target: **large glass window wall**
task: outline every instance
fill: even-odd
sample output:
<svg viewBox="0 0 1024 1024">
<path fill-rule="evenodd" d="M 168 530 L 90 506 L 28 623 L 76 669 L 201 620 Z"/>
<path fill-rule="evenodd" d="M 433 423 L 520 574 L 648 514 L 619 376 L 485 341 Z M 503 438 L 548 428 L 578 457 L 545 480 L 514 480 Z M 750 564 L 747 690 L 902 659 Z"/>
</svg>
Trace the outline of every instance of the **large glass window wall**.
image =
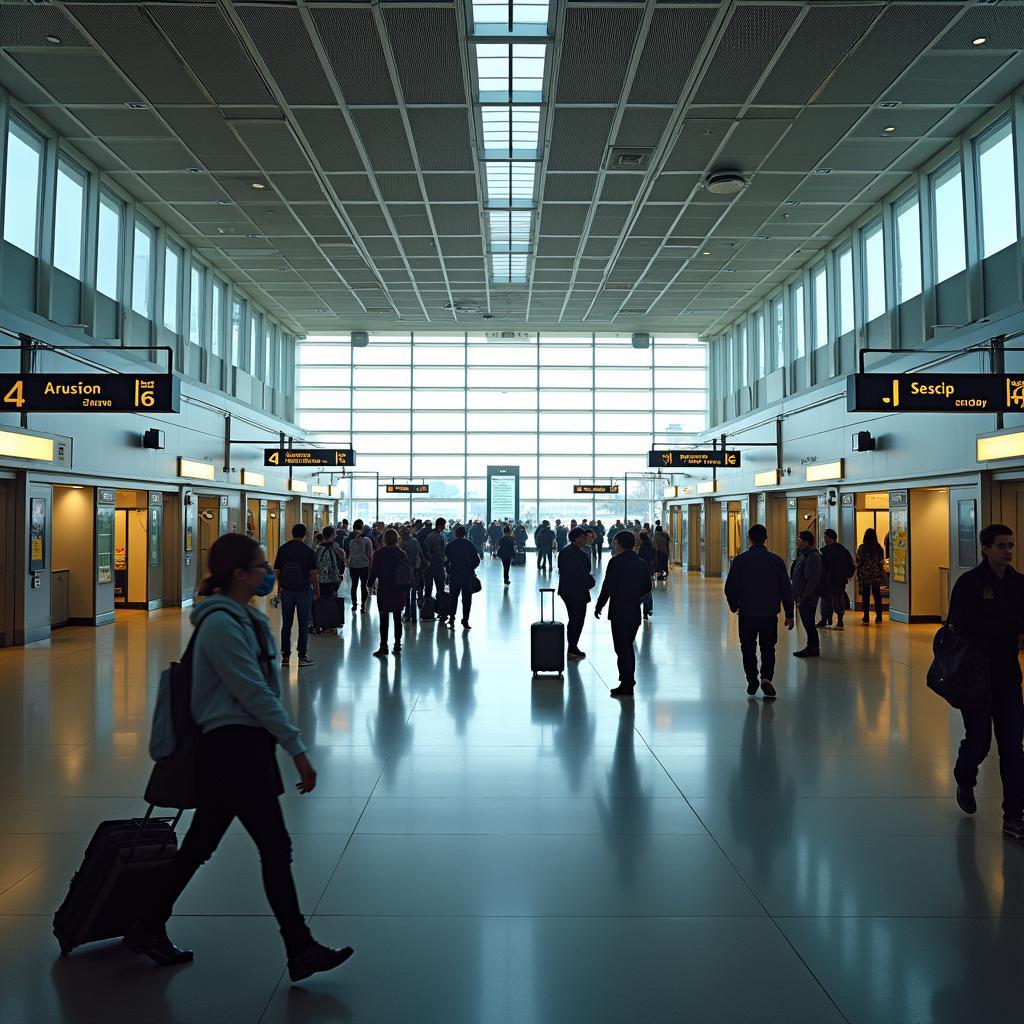
<svg viewBox="0 0 1024 1024">
<path fill-rule="evenodd" d="M 414 334 L 372 335 L 369 347 L 352 348 L 346 337 L 310 337 L 298 345 L 297 388 L 298 423 L 318 442 L 352 444 L 358 456 L 355 472 L 343 485 L 350 516 L 378 516 L 386 521 L 439 515 L 460 520 L 486 517 L 487 466 L 516 464 L 520 471 L 520 517 L 534 524 L 541 519 L 599 518 L 611 523 L 625 514 L 628 494 L 630 516 L 650 518 L 668 480 L 658 480 L 646 465 L 651 444 L 685 447 L 707 424 L 707 349 L 693 338 L 656 336 L 648 349 L 634 349 L 629 337 L 533 335 L 511 344 L 477 335 Z M 619 485 L 620 493 L 607 498 L 574 496 L 574 484 L 606 481 Z M 429 483 L 429 495 L 395 498 L 384 492 L 390 481 Z"/>
</svg>

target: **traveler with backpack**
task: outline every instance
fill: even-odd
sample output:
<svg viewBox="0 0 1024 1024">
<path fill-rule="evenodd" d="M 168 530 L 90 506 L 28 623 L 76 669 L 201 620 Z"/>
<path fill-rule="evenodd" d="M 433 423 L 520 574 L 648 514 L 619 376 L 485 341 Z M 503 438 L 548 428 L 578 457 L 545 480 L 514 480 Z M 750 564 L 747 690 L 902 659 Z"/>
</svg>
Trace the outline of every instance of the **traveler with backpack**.
<svg viewBox="0 0 1024 1024">
<path fill-rule="evenodd" d="M 316 555 L 304 540 L 307 535 L 307 527 L 300 522 L 292 527 L 292 539 L 279 548 L 274 564 L 280 600 L 282 621 L 281 632 L 281 664 L 288 668 L 290 658 L 292 622 L 297 613 L 298 619 L 298 663 L 301 668 L 314 663 L 307 655 L 309 622 L 312 601 L 320 598 L 320 589 Z"/>
<path fill-rule="evenodd" d="M 471 542 L 467 539 L 465 526 L 457 526 L 454 532 L 456 537 L 446 546 L 445 557 L 450 585 L 450 606 L 448 618 L 448 627 L 454 629 L 455 618 L 459 595 L 462 599 L 462 624 L 465 631 L 470 629 L 469 619 L 474 589 L 480 589 L 479 581 L 475 575 L 475 570 L 480 564 L 480 558 Z"/>
<path fill-rule="evenodd" d="M 320 599 L 313 604 L 314 633 L 321 633 L 329 629 L 344 628 L 343 602 L 338 601 L 337 596 L 344 574 L 346 559 L 344 551 L 337 542 L 334 528 L 329 526 L 324 528 L 321 542 L 316 549 L 317 569 L 320 588 Z M 337 625 L 327 625 L 337 620 Z M 328 603 L 333 602 L 333 609 Z"/>
<path fill-rule="evenodd" d="M 497 551 L 499 543 L 503 535 L 503 527 L 495 520 L 493 520 L 487 530 L 492 559 L 498 557 Z"/>
<path fill-rule="evenodd" d="M 351 582 L 351 598 L 352 612 L 366 611 L 368 579 L 371 561 L 374 552 L 369 527 L 364 525 L 363 520 L 356 520 L 353 525 L 353 532 L 349 542 L 348 557 L 348 564 Z M 361 590 L 361 606 L 358 600 Z"/>
<path fill-rule="evenodd" d="M 375 657 L 386 658 L 388 654 L 389 620 L 394 622 L 395 641 L 392 653 L 397 657 L 401 654 L 402 625 L 401 616 L 414 581 L 412 569 L 406 554 L 399 545 L 399 536 L 396 530 L 389 528 L 383 533 L 382 546 L 375 552 L 370 566 L 369 585 L 375 589 L 379 617 L 380 637 L 380 648 L 374 652 Z"/>
<path fill-rule="evenodd" d="M 278 802 L 284 788 L 274 751 L 279 743 L 292 758 L 300 778 L 295 789 L 304 794 L 313 791 L 318 780 L 299 733 L 280 700 L 281 686 L 269 619 L 248 604 L 254 596 L 266 596 L 273 588 L 275 575 L 260 544 L 243 534 L 227 533 L 214 542 L 208 554 L 209 575 L 199 587 L 204 599 L 190 614 L 196 632 L 192 657 L 191 714 L 200 731 L 196 760 L 197 808 L 181 846 L 140 908 L 138 921 L 124 936 L 124 946 L 164 967 L 192 961 L 194 952 L 173 945 L 165 930 L 175 903 L 199 867 L 211 857 L 234 819 L 238 818 L 259 849 L 264 888 L 285 945 L 292 982 L 338 967 L 354 953 L 351 947 L 335 950 L 315 942 L 302 915 L 291 870 L 291 841 Z"/>
</svg>

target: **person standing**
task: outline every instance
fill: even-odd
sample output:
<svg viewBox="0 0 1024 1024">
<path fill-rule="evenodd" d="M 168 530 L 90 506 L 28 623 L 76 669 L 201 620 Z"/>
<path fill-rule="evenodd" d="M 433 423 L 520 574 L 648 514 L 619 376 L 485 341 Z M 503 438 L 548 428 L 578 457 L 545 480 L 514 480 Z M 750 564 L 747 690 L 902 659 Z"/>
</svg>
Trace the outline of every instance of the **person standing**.
<svg viewBox="0 0 1024 1024">
<path fill-rule="evenodd" d="M 384 659 L 388 655 L 389 621 L 394 623 L 395 642 L 392 653 L 397 657 L 401 655 L 401 615 L 409 597 L 412 575 L 408 557 L 399 545 L 399 536 L 396 530 L 388 528 L 383 534 L 381 547 L 374 553 L 371 563 L 368 582 L 370 587 L 375 589 L 379 617 L 380 647 L 373 655 Z"/>
<path fill-rule="evenodd" d="M 423 574 L 422 569 L 422 558 L 419 543 L 410 526 L 404 526 L 401 531 L 401 546 L 407 557 L 411 568 L 413 581 L 410 587 L 404 617 L 406 622 L 416 622 L 418 599 L 422 589 Z"/>
<path fill-rule="evenodd" d="M 778 695 L 773 682 L 775 663 L 775 649 L 778 637 L 778 615 L 781 606 L 786 628 L 791 631 L 794 626 L 794 600 L 792 584 L 784 560 L 766 548 L 767 530 L 762 524 L 753 524 L 748 532 L 749 548 L 732 559 L 724 589 L 730 610 L 739 615 L 739 636 L 748 695 L 754 696 L 760 686 L 765 698 L 774 698 Z M 758 671 L 757 649 L 759 645 L 761 665 Z"/>
<path fill-rule="evenodd" d="M 601 520 L 597 520 L 593 526 L 593 530 L 595 534 L 595 540 L 594 549 L 597 561 L 600 562 L 603 560 L 603 551 L 606 532 L 605 528 Z"/>
<path fill-rule="evenodd" d="M 590 561 L 582 549 L 588 536 L 585 531 L 577 527 L 568 533 L 569 545 L 559 552 L 558 561 L 559 580 L 558 593 L 566 607 L 568 619 L 567 628 L 568 660 L 579 660 L 586 657 L 586 653 L 579 649 L 579 641 L 584 625 L 587 604 L 591 601 L 590 590 L 595 584 L 591 571 Z"/>
<path fill-rule="evenodd" d="M 191 611 L 194 634 L 191 712 L 200 733 L 195 767 L 198 802 L 189 829 L 170 863 L 148 885 L 137 906 L 138 918 L 123 937 L 124 946 L 164 967 L 193 961 L 193 951 L 174 946 L 165 930 L 175 903 L 201 865 L 211 857 L 236 816 L 259 849 L 264 889 L 285 945 L 290 978 L 294 982 L 341 965 L 354 953 L 351 947 L 332 949 L 315 941 L 302 914 L 291 869 L 291 840 L 279 806 L 284 787 L 275 753 L 278 743 L 292 759 L 300 779 L 295 788 L 303 795 L 314 791 L 318 776 L 306 753 L 301 735 L 281 701 L 281 685 L 269 619 L 248 604 L 253 597 L 269 594 L 276 579 L 262 546 L 244 534 L 228 533 L 215 540 L 208 553 L 208 575 L 199 588 L 205 599 Z"/>
<path fill-rule="evenodd" d="M 459 596 L 462 601 L 462 625 L 465 630 L 471 629 L 469 621 L 476 568 L 480 565 L 480 558 L 474 545 L 467 539 L 465 526 L 458 526 L 455 530 L 455 537 L 445 548 L 445 558 L 451 590 L 451 603 L 448 627 L 454 630 L 455 618 Z"/>
<path fill-rule="evenodd" d="M 447 524 L 444 518 L 438 517 L 434 524 L 434 528 L 427 533 L 422 544 L 423 554 L 426 560 L 424 582 L 424 596 L 426 600 L 430 600 L 435 587 L 438 595 L 442 593 L 444 586 L 444 563 L 446 543 L 444 536 L 444 531 Z"/>
<path fill-rule="evenodd" d="M 862 543 L 857 549 L 856 562 L 856 571 L 858 590 L 861 600 L 862 617 L 860 621 L 864 624 L 869 624 L 870 598 L 874 598 L 876 624 L 882 623 L 881 586 L 885 576 L 884 566 L 885 552 L 878 540 L 876 531 L 872 528 L 867 528 L 864 533 Z"/>
<path fill-rule="evenodd" d="M 808 531 L 801 531 L 797 539 L 798 552 L 791 569 L 791 574 L 794 597 L 807 637 L 805 648 L 794 652 L 794 656 L 800 658 L 818 657 L 820 653 L 818 632 L 815 623 L 815 619 L 822 581 L 822 559 L 815 545 L 815 537 Z"/>
<path fill-rule="evenodd" d="M 356 520 L 353 524 L 353 531 L 349 541 L 348 556 L 348 564 L 351 582 L 351 600 L 352 612 L 366 611 L 368 591 L 368 579 L 373 552 L 373 544 L 369 535 L 370 527 L 365 525 L 362 520 Z"/>
<path fill-rule="evenodd" d="M 537 550 L 538 564 L 538 571 L 551 571 L 553 567 L 552 552 L 555 540 L 555 535 L 551 528 L 548 520 L 543 520 L 535 533 L 535 542 Z"/>
<path fill-rule="evenodd" d="M 335 528 L 328 526 L 323 530 L 321 543 L 317 546 L 316 553 L 317 567 L 321 598 L 336 600 L 343 579 L 346 563 L 346 556 L 343 549 L 337 542 Z M 319 613 L 320 602 L 313 604 L 314 632 L 323 632 L 324 628 Z M 339 628 L 343 628 L 344 622 L 343 601 L 338 603 L 340 619 Z"/>
<path fill-rule="evenodd" d="M 488 529 L 488 539 L 492 558 L 498 558 L 497 552 L 498 544 L 501 539 L 503 534 L 503 528 L 493 519 Z"/>
<path fill-rule="evenodd" d="M 658 579 L 667 579 L 669 555 L 669 535 L 659 523 L 655 527 L 652 542 L 655 554 L 655 572 Z"/>
<path fill-rule="evenodd" d="M 566 527 L 559 518 L 555 520 L 555 532 L 556 546 L 559 553 L 567 547 L 568 543 L 568 531 Z"/>
<path fill-rule="evenodd" d="M 855 572 L 854 560 L 848 549 L 838 542 L 837 532 L 831 528 L 824 531 L 824 546 L 820 553 L 822 561 L 823 577 L 821 597 L 821 617 L 817 628 L 832 629 L 833 612 L 837 618 L 835 630 L 844 630 L 844 618 L 846 607 L 846 587 Z"/>
<path fill-rule="evenodd" d="M 516 523 L 515 527 L 513 531 L 513 535 L 519 553 L 525 554 L 527 544 L 529 536 L 528 531 L 521 521 Z"/>
<path fill-rule="evenodd" d="M 1010 527 L 993 523 L 981 530 L 979 537 L 983 557 L 978 566 L 958 577 L 950 596 L 948 622 L 978 654 L 984 653 L 983 671 L 989 676 L 985 706 L 961 711 L 965 731 L 954 770 L 957 803 L 966 814 L 975 814 L 977 807 L 974 791 L 979 766 L 989 752 L 993 730 L 996 738 L 1003 791 L 1003 835 L 1024 840 L 1024 704 L 1022 700 L 1019 652 L 1024 634 L 1024 577 L 1011 567 L 1015 544 Z"/>
<path fill-rule="evenodd" d="M 309 621 L 312 601 L 320 599 L 320 591 L 316 554 L 304 541 L 308 531 L 304 524 L 298 523 L 292 527 L 292 539 L 279 547 L 274 566 L 281 606 L 281 661 L 284 668 L 290 664 L 291 634 L 293 618 L 298 617 L 298 663 L 301 668 L 314 663 L 307 655 Z"/>
<path fill-rule="evenodd" d="M 505 586 L 510 586 L 510 567 L 517 549 L 512 533 L 511 527 L 506 525 L 503 529 L 503 533 L 501 538 L 494 547 L 495 554 L 501 561 L 503 568 Z"/>
<path fill-rule="evenodd" d="M 647 567 L 634 551 L 635 537 L 630 533 L 623 531 L 616 535 L 613 545 L 613 555 L 605 572 L 601 590 L 594 611 L 595 618 L 599 618 L 605 604 L 609 604 L 609 620 L 618 667 L 619 685 L 609 691 L 612 697 L 632 697 L 636 686 L 634 641 L 641 622 L 641 601 L 651 589 L 651 578 Z"/>
<path fill-rule="evenodd" d="M 478 556 L 482 559 L 484 554 L 484 545 L 487 538 L 487 531 L 479 519 L 473 522 L 469 528 L 467 536 L 473 544 L 477 551 Z"/>
</svg>

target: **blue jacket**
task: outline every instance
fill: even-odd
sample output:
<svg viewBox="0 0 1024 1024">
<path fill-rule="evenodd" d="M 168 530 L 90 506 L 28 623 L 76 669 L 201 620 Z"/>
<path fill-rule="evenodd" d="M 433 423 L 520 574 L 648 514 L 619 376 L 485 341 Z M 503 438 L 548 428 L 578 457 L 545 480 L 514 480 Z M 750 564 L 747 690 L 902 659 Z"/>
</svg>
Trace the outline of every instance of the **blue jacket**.
<svg viewBox="0 0 1024 1024">
<path fill-rule="evenodd" d="M 193 717 L 203 733 L 227 725 L 244 725 L 263 728 L 272 734 L 289 755 L 295 756 L 305 751 L 300 734 L 280 700 L 281 688 L 276 647 L 268 618 L 261 613 L 226 596 L 214 595 L 204 600 L 193 609 L 190 619 L 199 630 L 193 651 L 191 708 Z M 256 629 L 263 634 L 266 660 L 261 666 L 261 651 Z"/>
</svg>

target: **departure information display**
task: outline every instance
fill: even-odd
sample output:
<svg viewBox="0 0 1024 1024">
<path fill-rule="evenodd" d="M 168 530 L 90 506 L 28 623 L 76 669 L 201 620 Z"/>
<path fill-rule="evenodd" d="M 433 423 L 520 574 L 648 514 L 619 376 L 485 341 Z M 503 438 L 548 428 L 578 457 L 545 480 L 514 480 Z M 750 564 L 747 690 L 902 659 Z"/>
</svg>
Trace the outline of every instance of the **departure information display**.
<svg viewBox="0 0 1024 1024">
<path fill-rule="evenodd" d="M 352 448 L 317 448 L 313 449 L 297 448 L 288 449 L 268 448 L 265 452 L 264 465 L 278 467 L 349 467 L 355 465 L 355 454 Z"/>
<path fill-rule="evenodd" d="M 717 449 L 694 449 L 690 450 L 667 450 L 649 451 L 648 467 L 653 468 L 733 468 L 741 466 L 741 454 L 739 450 Z"/>
<path fill-rule="evenodd" d="M 393 483 L 386 485 L 386 493 L 393 494 L 424 494 L 429 493 L 429 485 L 421 483 Z"/>
<path fill-rule="evenodd" d="M 993 373 L 961 374 L 921 373 L 897 374 L 854 374 L 847 377 L 847 403 L 849 412 L 966 412 L 981 413 L 1024 412 L 1024 376 Z"/>
<path fill-rule="evenodd" d="M 619 486 L 611 484 L 576 484 L 573 489 L 573 494 L 619 494 Z"/>
<path fill-rule="evenodd" d="M 169 374 L 141 375 L 109 373 L 87 374 L 36 374 L 0 374 L 0 407 L 3 411 L 66 413 L 76 412 L 97 413 L 154 412 L 175 413 L 180 412 L 180 388 L 178 379 Z"/>
</svg>

